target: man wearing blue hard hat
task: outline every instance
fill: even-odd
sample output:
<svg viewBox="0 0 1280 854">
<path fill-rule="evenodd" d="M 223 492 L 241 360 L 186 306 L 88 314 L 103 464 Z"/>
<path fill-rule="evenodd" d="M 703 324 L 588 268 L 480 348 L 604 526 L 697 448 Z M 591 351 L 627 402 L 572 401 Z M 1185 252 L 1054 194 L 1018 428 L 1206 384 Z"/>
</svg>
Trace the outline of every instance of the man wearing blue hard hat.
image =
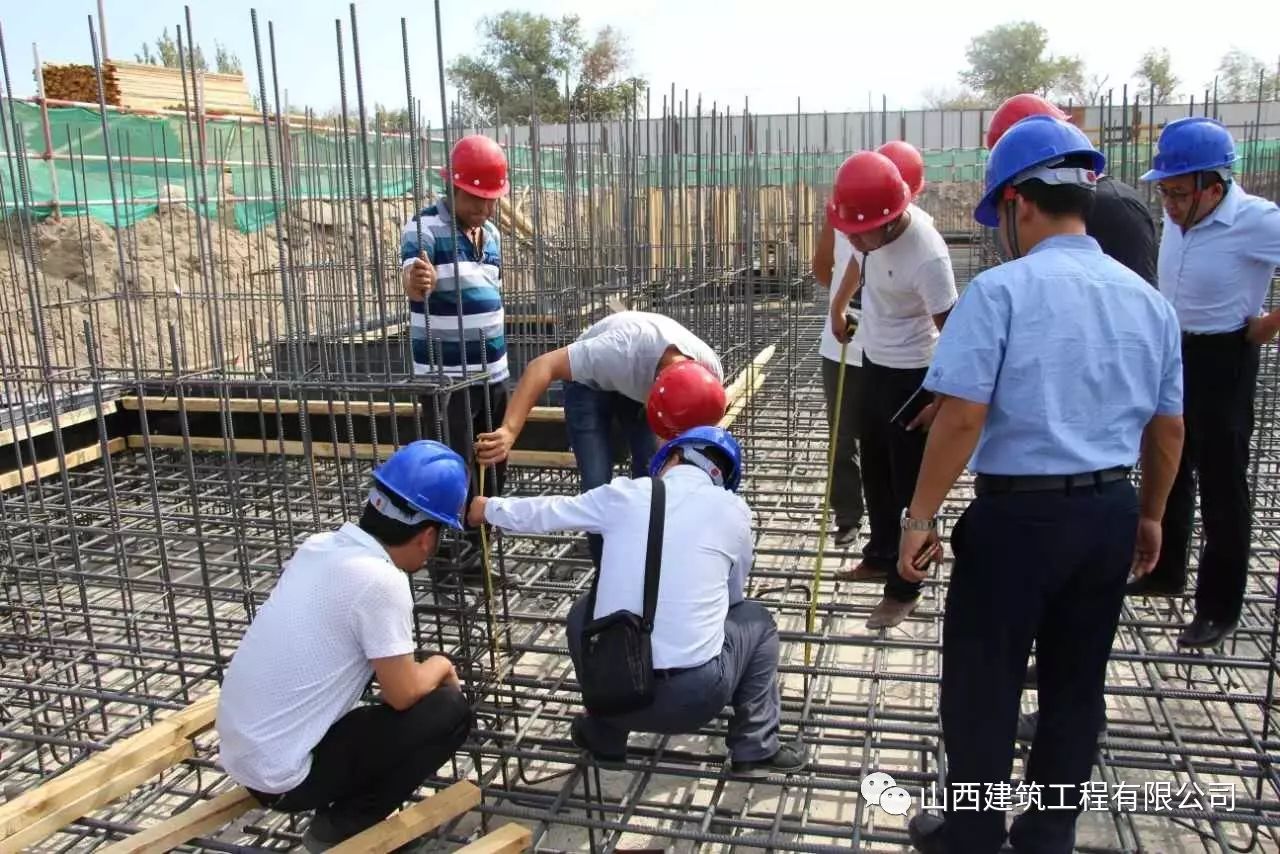
<svg viewBox="0 0 1280 854">
<path fill-rule="evenodd" d="M 924 385 L 941 399 L 912 501 L 903 516 L 898 570 L 907 580 L 922 581 L 939 550 L 937 512 L 966 463 L 975 474 L 975 495 L 951 533 L 954 557 L 943 627 L 941 717 L 948 760 L 944 811 L 914 816 L 907 827 L 914 846 L 927 854 L 995 854 L 1008 837 L 1015 851 L 1057 854 L 1072 852 L 1082 784 L 1089 780 L 1101 720 L 1105 671 L 1129 575 L 1149 572 L 1160 550 L 1160 522 L 1182 443 L 1182 378 L 1176 316 L 1167 302 L 1138 275 L 1104 253 L 1085 227 L 1104 159 L 1080 130 L 1053 116 L 1033 116 L 1016 123 L 996 142 L 987 165 L 986 193 L 974 213 L 979 223 L 996 228 L 1009 261 L 975 276 L 948 319 Z M 991 786 L 1009 783 L 1022 684 L 1033 643 L 1038 653 L 1040 720 L 1027 765 L 1025 785 L 1041 792 L 1006 832 L 1005 813 L 993 807 Z M 1129 472 L 1141 461 L 1142 489 L 1134 490 Z"/>
<path fill-rule="evenodd" d="M 1195 616 L 1178 637 L 1180 647 L 1213 648 L 1231 633 L 1240 617 L 1247 578 L 1251 538 L 1251 506 L 1247 476 L 1260 346 L 1280 331 L 1280 310 L 1261 315 L 1280 256 L 1280 210 L 1275 203 L 1247 194 L 1231 177 L 1236 155 L 1231 133 L 1219 122 L 1205 117 L 1188 117 L 1169 123 L 1162 131 L 1151 169 L 1141 179 L 1154 182 L 1163 200 L 1165 219 L 1158 260 L 1158 288 L 1176 310 L 1181 328 L 1186 402 L 1187 437 L 1164 523 L 1164 550 L 1154 572 L 1130 586 L 1132 595 L 1179 595 L 1185 584 L 1198 478 L 1204 543 L 1199 561 Z"/>
<path fill-rule="evenodd" d="M 255 616 L 229 666 L 221 690 L 216 724 L 220 739 L 220 760 L 227 773 L 266 807 L 284 812 L 317 811 L 302 839 L 308 851 L 322 851 L 374 825 L 403 804 L 425 780 L 447 762 L 468 737 L 472 714 L 451 661 L 441 654 L 416 662 L 410 577 L 436 552 L 442 526 L 460 529 L 468 489 L 466 465 L 459 455 L 438 442 L 420 439 L 400 449 L 373 473 L 373 484 L 359 522 L 308 537 L 285 565 L 275 588 Z M 380 702 L 357 705 L 375 675 L 381 691 Z"/>
<path fill-rule="evenodd" d="M 575 496 L 473 499 L 469 513 L 470 524 L 488 523 L 516 533 L 587 532 L 602 536 L 602 559 L 590 592 L 573 605 L 567 617 L 566 639 L 589 713 L 573 719 L 572 740 L 605 766 L 625 762 L 629 732 L 693 734 L 715 719 L 727 704 L 734 708 L 726 739 L 733 774 L 752 778 L 797 771 L 805 766 L 804 754 L 779 740 L 781 706 L 777 674 L 779 643 L 776 625 L 764 605 L 744 598 L 746 578 L 754 559 L 750 509 L 736 491 L 742 476 L 742 451 L 727 430 L 708 426 L 690 429 L 664 444 L 652 459 L 649 478 L 619 478 Z M 589 687 L 610 682 L 617 676 L 646 685 L 642 698 L 625 697 L 629 710 L 603 714 L 593 711 Z M 634 640 L 630 645 L 610 645 L 615 629 Z M 631 633 L 625 628 L 642 617 Z"/>
</svg>

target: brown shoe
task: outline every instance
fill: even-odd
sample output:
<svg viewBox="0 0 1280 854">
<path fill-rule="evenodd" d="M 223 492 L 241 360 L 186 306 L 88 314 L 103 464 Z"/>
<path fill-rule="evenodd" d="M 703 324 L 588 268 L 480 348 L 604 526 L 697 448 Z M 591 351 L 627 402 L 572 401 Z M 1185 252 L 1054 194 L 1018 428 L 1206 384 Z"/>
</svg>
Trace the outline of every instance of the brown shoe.
<svg viewBox="0 0 1280 854">
<path fill-rule="evenodd" d="M 915 608 L 918 602 L 918 597 L 905 602 L 896 600 L 889 597 L 883 597 L 869 617 L 866 624 L 868 629 L 880 629 L 894 627 L 901 623 Z"/>
<path fill-rule="evenodd" d="M 869 581 L 882 582 L 887 578 L 888 572 L 882 563 L 869 561 L 864 559 L 857 564 L 853 569 L 840 571 L 834 574 L 834 581 Z"/>
</svg>

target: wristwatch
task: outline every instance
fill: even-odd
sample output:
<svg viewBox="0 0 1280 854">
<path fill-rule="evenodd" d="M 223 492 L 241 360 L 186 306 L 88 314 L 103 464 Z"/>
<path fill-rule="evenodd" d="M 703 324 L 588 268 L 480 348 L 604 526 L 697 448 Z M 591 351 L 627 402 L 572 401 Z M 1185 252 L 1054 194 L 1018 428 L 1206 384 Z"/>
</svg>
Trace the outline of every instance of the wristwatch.
<svg viewBox="0 0 1280 854">
<path fill-rule="evenodd" d="M 938 517 L 936 515 L 928 519 L 916 519 L 909 517 L 908 508 L 903 508 L 901 515 L 901 529 L 906 530 L 920 532 L 930 532 L 936 530 L 938 521 Z"/>
</svg>

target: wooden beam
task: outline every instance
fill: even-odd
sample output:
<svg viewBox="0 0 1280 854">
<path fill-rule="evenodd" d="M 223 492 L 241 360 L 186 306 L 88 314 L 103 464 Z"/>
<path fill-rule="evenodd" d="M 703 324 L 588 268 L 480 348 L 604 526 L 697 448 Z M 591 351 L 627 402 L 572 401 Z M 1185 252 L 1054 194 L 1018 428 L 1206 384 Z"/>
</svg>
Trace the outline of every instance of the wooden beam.
<svg viewBox="0 0 1280 854">
<path fill-rule="evenodd" d="M 182 402 L 187 413 L 217 413 L 225 410 L 233 414 L 300 414 L 303 402 L 295 399 L 253 398 L 230 398 L 188 397 Z M 336 416 L 345 416 L 348 412 L 354 416 L 388 416 L 413 417 L 415 403 L 408 401 L 393 402 L 383 401 L 306 400 L 306 413 L 313 415 L 328 416 L 331 412 Z M 131 411 L 142 409 L 151 412 L 175 412 L 180 410 L 178 399 L 173 396 L 126 396 L 119 400 L 121 408 Z M 563 421 L 562 407 L 534 407 L 529 416 L 529 421 Z M 417 412 L 422 413 L 423 409 L 420 403 Z"/>
<path fill-rule="evenodd" d="M 745 408 L 754 394 L 762 387 L 767 376 L 763 371 L 755 371 L 749 387 L 744 384 L 741 392 L 727 409 L 726 413 L 717 426 L 729 430 L 737 418 Z"/>
<path fill-rule="evenodd" d="M 519 854 L 530 848 L 532 835 L 529 828 L 513 823 L 509 823 L 457 850 L 456 854 Z"/>
<path fill-rule="evenodd" d="M 25 440 L 51 433 L 54 428 L 54 418 L 51 417 L 5 429 L 0 431 L 0 446 L 11 444 L 16 440 Z M 61 429 L 92 420 L 97 417 L 97 407 L 90 406 L 56 415 L 57 427 Z M 114 409 L 114 404 L 107 404 L 104 408 L 104 415 L 109 415 Z"/>
<path fill-rule="evenodd" d="M 102 854 L 162 854 L 185 842 L 222 826 L 258 806 L 256 799 L 244 788 L 238 787 L 180 813 L 165 821 L 147 828 L 105 849 Z"/>
<path fill-rule="evenodd" d="M 479 805 L 481 798 L 481 790 L 469 781 L 460 781 L 395 814 L 329 850 L 334 854 L 385 854 L 434 830 L 446 822 Z"/>
<path fill-rule="evenodd" d="M 0 474 L 0 492 L 15 488 L 23 484 L 34 482 L 69 469 L 87 464 L 101 459 L 103 455 L 101 444 L 96 442 L 90 446 L 67 452 L 65 456 L 65 466 L 56 458 L 28 465 L 19 470 L 14 470 Z M 118 437 L 107 442 L 107 454 L 115 454 L 125 449 L 126 443 L 124 439 Z"/>
</svg>

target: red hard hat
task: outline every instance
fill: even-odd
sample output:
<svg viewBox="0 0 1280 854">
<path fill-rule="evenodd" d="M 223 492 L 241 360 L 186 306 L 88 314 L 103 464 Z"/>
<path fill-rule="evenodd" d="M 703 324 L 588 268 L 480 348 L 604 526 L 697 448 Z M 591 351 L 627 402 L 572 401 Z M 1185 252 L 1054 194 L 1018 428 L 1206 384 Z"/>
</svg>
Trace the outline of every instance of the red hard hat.
<svg viewBox="0 0 1280 854">
<path fill-rule="evenodd" d="M 837 171 L 831 199 L 827 202 L 827 217 L 833 228 L 847 234 L 866 232 L 893 221 L 906 210 L 911 200 L 911 192 L 894 162 L 881 153 L 873 151 L 859 151 L 847 158 Z"/>
<path fill-rule="evenodd" d="M 924 160 L 920 152 L 912 145 L 905 141 L 895 140 L 884 143 L 877 151 L 890 159 L 897 167 L 903 179 L 907 184 L 913 198 L 919 195 L 924 186 L 924 173 L 925 167 Z"/>
<path fill-rule="evenodd" d="M 712 372 L 696 361 L 686 360 L 669 365 L 659 373 L 649 393 L 646 410 L 648 423 L 655 434 L 664 440 L 669 440 L 695 427 L 716 425 L 724 415 L 726 407 L 726 395 L 721 383 Z"/>
<path fill-rule="evenodd" d="M 505 194 L 508 188 L 507 174 L 508 166 L 506 157 L 501 147 L 493 140 L 483 135 L 469 135 L 459 139 L 451 151 L 452 182 L 455 187 L 472 195 L 494 200 Z M 441 176 L 447 178 L 446 170 L 442 169 Z"/>
<path fill-rule="evenodd" d="M 1030 93 L 1022 93 L 1009 98 L 1002 103 L 993 114 L 986 135 L 986 148 L 991 149 L 1003 134 L 1014 124 L 1023 119 L 1033 115 L 1047 115 L 1066 121 L 1070 121 L 1069 115 L 1041 96 Z"/>
</svg>

